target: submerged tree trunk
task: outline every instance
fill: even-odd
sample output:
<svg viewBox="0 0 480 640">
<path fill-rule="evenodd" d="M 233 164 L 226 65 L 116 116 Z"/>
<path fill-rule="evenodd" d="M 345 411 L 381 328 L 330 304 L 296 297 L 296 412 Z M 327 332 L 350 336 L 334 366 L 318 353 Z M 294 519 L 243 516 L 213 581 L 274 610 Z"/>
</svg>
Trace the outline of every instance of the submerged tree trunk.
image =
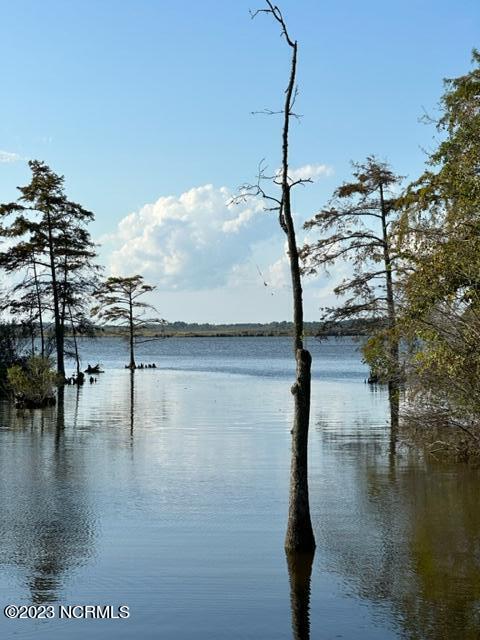
<svg viewBox="0 0 480 640">
<path fill-rule="evenodd" d="M 388 386 L 390 417 L 391 430 L 390 431 L 390 454 L 395 455 L 397 446 L 399 422 L 399 401 L 400 397 L 398 385 L 391 381 L 389 381 Z"/>
<path fill-rule="evenodd" d="M 396 314 L 393 290 L 392 265 L 388 235 L 387 230 L 387 213 L 384 196 L 383 185 L 381 182 L 379 187 L 380 195 L 381 214 L 382 222 L 384 260 L 386 279 L 386 290 L 389 338 L 389 349 L 390 369 L 388 383 L 389 402 L 391 422 L 392 437 L 391 442 L 396 443 L 396 435 L 398 430 L 399 414 L 399 398 L 400 376 L 399 347 L 398 339 L 396 333 Z"/>
<path fill-rule="evenodd" d="M 70 305 L 68 305 L 73 340 L 74 344 L 74 348 L 76 364 L 77 381 L 80 381 L 81 374 L 80 365 L 80 360 L 79 356 L 77 339 L 75 326 L 71 309 Z"/>
<path fill-rule="evenodd" d="M 285 541 L 285 549 L 292 551 L 311 551 L 316 547 L 310 518 L 308 480 L 308 437 L 310 406 L 311 376 L 311 354 L 303 348 L 303 307 L 301 275 L 296 237 L 291 208 L 291 190 L 294 183 L 289 182 L 288 170 L 289 166 L 289 127 L 295 96 L 295 85 L 298 42 L 291 39 L 279 8 L 267 0 L 267 13 L 271 13 L 280 25 L 284 36 L 292 54 L 288 85 L 285 94 L 282 137 L 282 173 L 279 221 L 281 227 L 287 236 L 293 298 L 294 334 L 294 346 L 296 362 L 296 381 L 291 389 L 294 396 L 294 422 L 292 432 L 292 441 L 288 522 Z"/>
<path fill-rule="evenodd" d="M 132 371 L 136 367 L 134 355 L 134 332 L 133 309 L 133 305 L 132 294 L 130 291 L 129 300 L 129 335 L 130 357 L 130 361 L 129 366 Z"/>
<path fill-rule="evenodd" d="M 292 388 L 295 403 L 294 412 L 294 421 L 292 433 L 289 510 L 285 546 L 287 550 L 309 551 L 315 548 L 315 543 L 310 514 L 308 480 L 308 438 L 310 403 L 311 375 L 311 355 L 307 350 L 300 348 L 296 350 L 297 378 Z"/>
</svg>

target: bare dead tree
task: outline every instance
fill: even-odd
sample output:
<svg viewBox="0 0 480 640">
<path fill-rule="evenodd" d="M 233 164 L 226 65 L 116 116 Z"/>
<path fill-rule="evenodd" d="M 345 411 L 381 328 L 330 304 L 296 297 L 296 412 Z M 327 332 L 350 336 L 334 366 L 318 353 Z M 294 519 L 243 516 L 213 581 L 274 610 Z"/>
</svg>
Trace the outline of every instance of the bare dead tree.
<svg viewBox="0 0 480 640">
<path fill-rule="evenodd" d="M 281 34 L 291 51 L 291 59 L 288 83 L 285 93 L 284 109 L 280 112 L 283 116 L 282 139 L 282 159 L 281 170 L 274 176 L 267 176 L 262 162 L 259 168 L 257 184 L 245 186 L 240 197 L 251 195 L 260 196 L 269 202 L 268 211 L 278 211 L 279 223 L 287 238 L 293 298 L 294 334 L 294 347 L 296 362 L 296 380 L 291 389 L 295 401 L 292 435 L 292 449 L 288 522 L 284 548 L 290 551 L 311 551 L 315 549 L 315 541 L 310 517 L 308 479 L 308 437 L 311 389 L 311 355 L 303 346 L 303 311 L 302 288 L 300 263 L 291 206 L 291 192 L 294 186 L 311 181 L 307 179 L 293 180 L 289 175 L 289 132 L 291 119 L 299 116 L 293 110 L 297 94 L 296 85 L 296 77 L 298 44 L 290 35 L 280 9 L 269 0 L 265 0 L 268 7 L 252 12 L 252 18 L 262 13 L 272 16 L 281 28 Z M 279 198 L 267 194 L 263 187 L 263 182 L 268 178 L 281 189 Z"/>
</svg>

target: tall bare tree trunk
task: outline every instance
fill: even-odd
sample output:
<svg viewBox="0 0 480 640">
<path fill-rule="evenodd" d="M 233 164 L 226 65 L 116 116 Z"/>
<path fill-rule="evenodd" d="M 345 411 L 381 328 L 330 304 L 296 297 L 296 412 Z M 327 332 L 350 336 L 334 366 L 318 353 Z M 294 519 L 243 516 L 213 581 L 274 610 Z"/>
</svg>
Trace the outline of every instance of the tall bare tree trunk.
<svg viewBox="0 0 480 640">
<path fill-rule="evenodd" d="M 284 116 L 282 134 L 282 168 L 281 197 L 279 213 L 279 223 L 287 237 L 293 297 L 294 337 L 294 347 L 296 363 L 296 380 L 291 389 L 294 399 L 294 419 L 292 437 L 289 507 L 285 546 L 287 551 L 311 551 L 315 549 L 315 541 L 310 517 L 308 479 L 308 438 L 311 388 L 311 355 L 303 346 L 303 308 L 301 274 L 297 244 L 291 208 L 291 191 L 293 184 L 289 182 L 289 127 L 295 96 L 295 86 L 298 44 L 290 38 L 283 16 L 278 7 L 266 0 L 269 8 L 261 11 L 271 14 L 281 26 L 282 34 L 291 50 L 291 64 L 288 85 L 285 93 Z"/>
<path fill-rule="evenodd" d="M 296 363 L 296 380 L 291 390 L 294 396 L 294 421 L 292 435 L 290 490 L 288 522 L 285 543 L 286 549 L 305 551 L 316 548 L 310 515 L 308 481 L 308 440 L 311 388 L 311 354 L 303 348 L 303 305 L 301 276 L 295 230 L 291 210 L 291 186 L 288 181 L 288 139 L 297 61 L 297 41 L 293 42 L 286 36 L 292 50 L 292 57 L 289 83 L 287 88 L 285 101 L 282 152 L 282 204 L 281 215 L 286 228 L 292 285 L 294 324 L 294 344 Z"/>
</svg>

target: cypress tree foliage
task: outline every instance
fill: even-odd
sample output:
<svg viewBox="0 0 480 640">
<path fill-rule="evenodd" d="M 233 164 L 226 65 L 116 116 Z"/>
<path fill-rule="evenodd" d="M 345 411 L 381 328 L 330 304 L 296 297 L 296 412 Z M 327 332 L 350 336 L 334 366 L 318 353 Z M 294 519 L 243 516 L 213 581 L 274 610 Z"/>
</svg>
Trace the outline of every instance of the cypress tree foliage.
<svg viewBox="0 0 480 640">
<path fill-rule="evenodd" d="M 22 324 L 26 324 L 30 330 L 32 343 L 32 355 L 35 349 L 34 342 L 37 333 L 37 325 L 40 338 L 40 355 L 44 357 L 46 349 L 46 333 L 44 325 L 44 318 L 47 306 L 47 299 L 48 279 L 39 259 L 45 248 L 39 242 L 39 226 L 37 222 L 28 219 L 20 213 L 10 224 L 0 224 L 0 235 L 6 238 L 16 239 L 16 243 L 0 254 L 0 267 L 8 274 L 23 274 L 22 280 L 14 285 L 9 292 L 8 300 L 3 306 Z M 6 215 L 21 209 L 12 204 L 0 208 L 0 214 Z"/>
<path fill-rule="evenodd" d="M 142 275 L 137 275 L 126 277 L 113 276 L 104 281 L 98 288 L 95 293 L 97 304 L 92 310 L 93 315 L 97 316 L 104 324 L 111 323 L 126 327 L 128 331 L 130 360 L 128 367 L 132 369 L 136 369 L 135 354 L 135 343 L 144 342 L 157 339 L 157 337 L 139 339 L 139 332 L 147 326 L 158 326 L 162 328 L 166 321 L 158 317 L 150 317 L 146 315 L 147 310 L 157 312 L 156 307 L 139 299 L 146 294 L 153 291 L 156 287 L 145 283 Z"/>
<path fill-rule="evenodd" d="M 478 425 L 480 409 L 480 171 L 480 51 L 473 50 L 473 69 L 460 77 L 445 80 L 445 91 L 440 104 L 441 114 L 438 120 L 428 120 L 436 126 L 440 139 L 438 146 L 428 158 L 427 168 L 420 177 L 409 185 L 402 199 L 401 239 L 404 250 L 409 252 L 413 268 L 404 284 L 406 307 L 402 323 L 407 336 L 417 336 L 417 350 L 411 362 L 411 370 L 417 380 L 419 393 L 446 417 L 446 423 L 458 417 L 458 422 L 464 424 L 468 416 Z"/>
<path fill-rule="evenodd" d="M 95 282 L 95 275 L 98 270 L 93 261 L 96 256 L 95 246 L 86 227 L 94 218 L 94 214 L 66 197 L 64 186 L 64 177 L 56 174 L 43 162 L 35 160 L 28 163 L 33 177 L 28 185 L 18 188 L 20 195 L 17 202 L 0 205 L 0 214 L 3 219 L 0 235 L 16 242 L 0 255 L 0 266 L 10 272 L 22 269 L 30 271 L 24 288 L 20 285 L 16 290 L 22 296 L 27 288 L 32 289 L 37 308 L 36 315 L 41 328 L 43 350 L 45 348 L 43 330 L 46 312 L 53 317 L 57 370 L 60 380 L 65 378 L 65 326 L 69 319 L 68 308 L 74 306 L 76 300 L 88 293 L 88 282 L 92 287 Z"/>
<path fill-rule="evenodd" d="M 305 273 L 312 275 L 342 259 L 350 261 L 354 272 L 333 290 L 337 295 L 346 298 L 342 304 L 324 310 L 323 321 L 327 327 L 346 320 L 359 319 L 375 321 L 378 328 L 373 331 L 364 348 L 364 354 L 372 369 L 373 379 L 388 383 L 389 389 L 392 425 L 396 429 L 398 425 L 398 412 L 400 373 L 395 276 L 402 267 L 401 257 L 396 248 L 395 224 L 398 220 L 397 195 L 391 190 L 400 184 L 402 178 L 394 174 L 388 165 L 371 156 L 362 163 L 354 163 L 353 181 L 345 183 L 336 189 L 329 204 L 304 225 L 306 229 L 315 231 L 320 236 L 317 241 L 304 245 L 301 253 Z"/>
</svg>

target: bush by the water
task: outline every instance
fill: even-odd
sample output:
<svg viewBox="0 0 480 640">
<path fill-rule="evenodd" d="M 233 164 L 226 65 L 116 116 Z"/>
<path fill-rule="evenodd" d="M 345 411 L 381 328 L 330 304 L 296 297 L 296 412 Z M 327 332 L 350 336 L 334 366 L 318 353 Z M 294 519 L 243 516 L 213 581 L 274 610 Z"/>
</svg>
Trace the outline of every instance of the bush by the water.
<svg viewBox="0 0 480 640">
<path fill-rule="evenodd" d="M 21 333 L 18 328 L 11 322 L 0 322 L 0 395 L 8 391 L 7 386 L 7 372 L 8 368 L 16 364 L 21 364 L 24 360 L 22 357 L 22 338 Z"/>
<path fill-rule="evenodd" d="M 32 356 L 26 360 L 25 365 L 15 365 L 9 368 L 7 372 L 7 376 L 9 385 L 14 394 L 17 403 L 23 406 L 32 407 L 39 407 L 46 406 L 55 402 L 54 388 L 57 380 L 57 375 L 53 369 L 50 359 L 39 356 Z"/>
</svg>

